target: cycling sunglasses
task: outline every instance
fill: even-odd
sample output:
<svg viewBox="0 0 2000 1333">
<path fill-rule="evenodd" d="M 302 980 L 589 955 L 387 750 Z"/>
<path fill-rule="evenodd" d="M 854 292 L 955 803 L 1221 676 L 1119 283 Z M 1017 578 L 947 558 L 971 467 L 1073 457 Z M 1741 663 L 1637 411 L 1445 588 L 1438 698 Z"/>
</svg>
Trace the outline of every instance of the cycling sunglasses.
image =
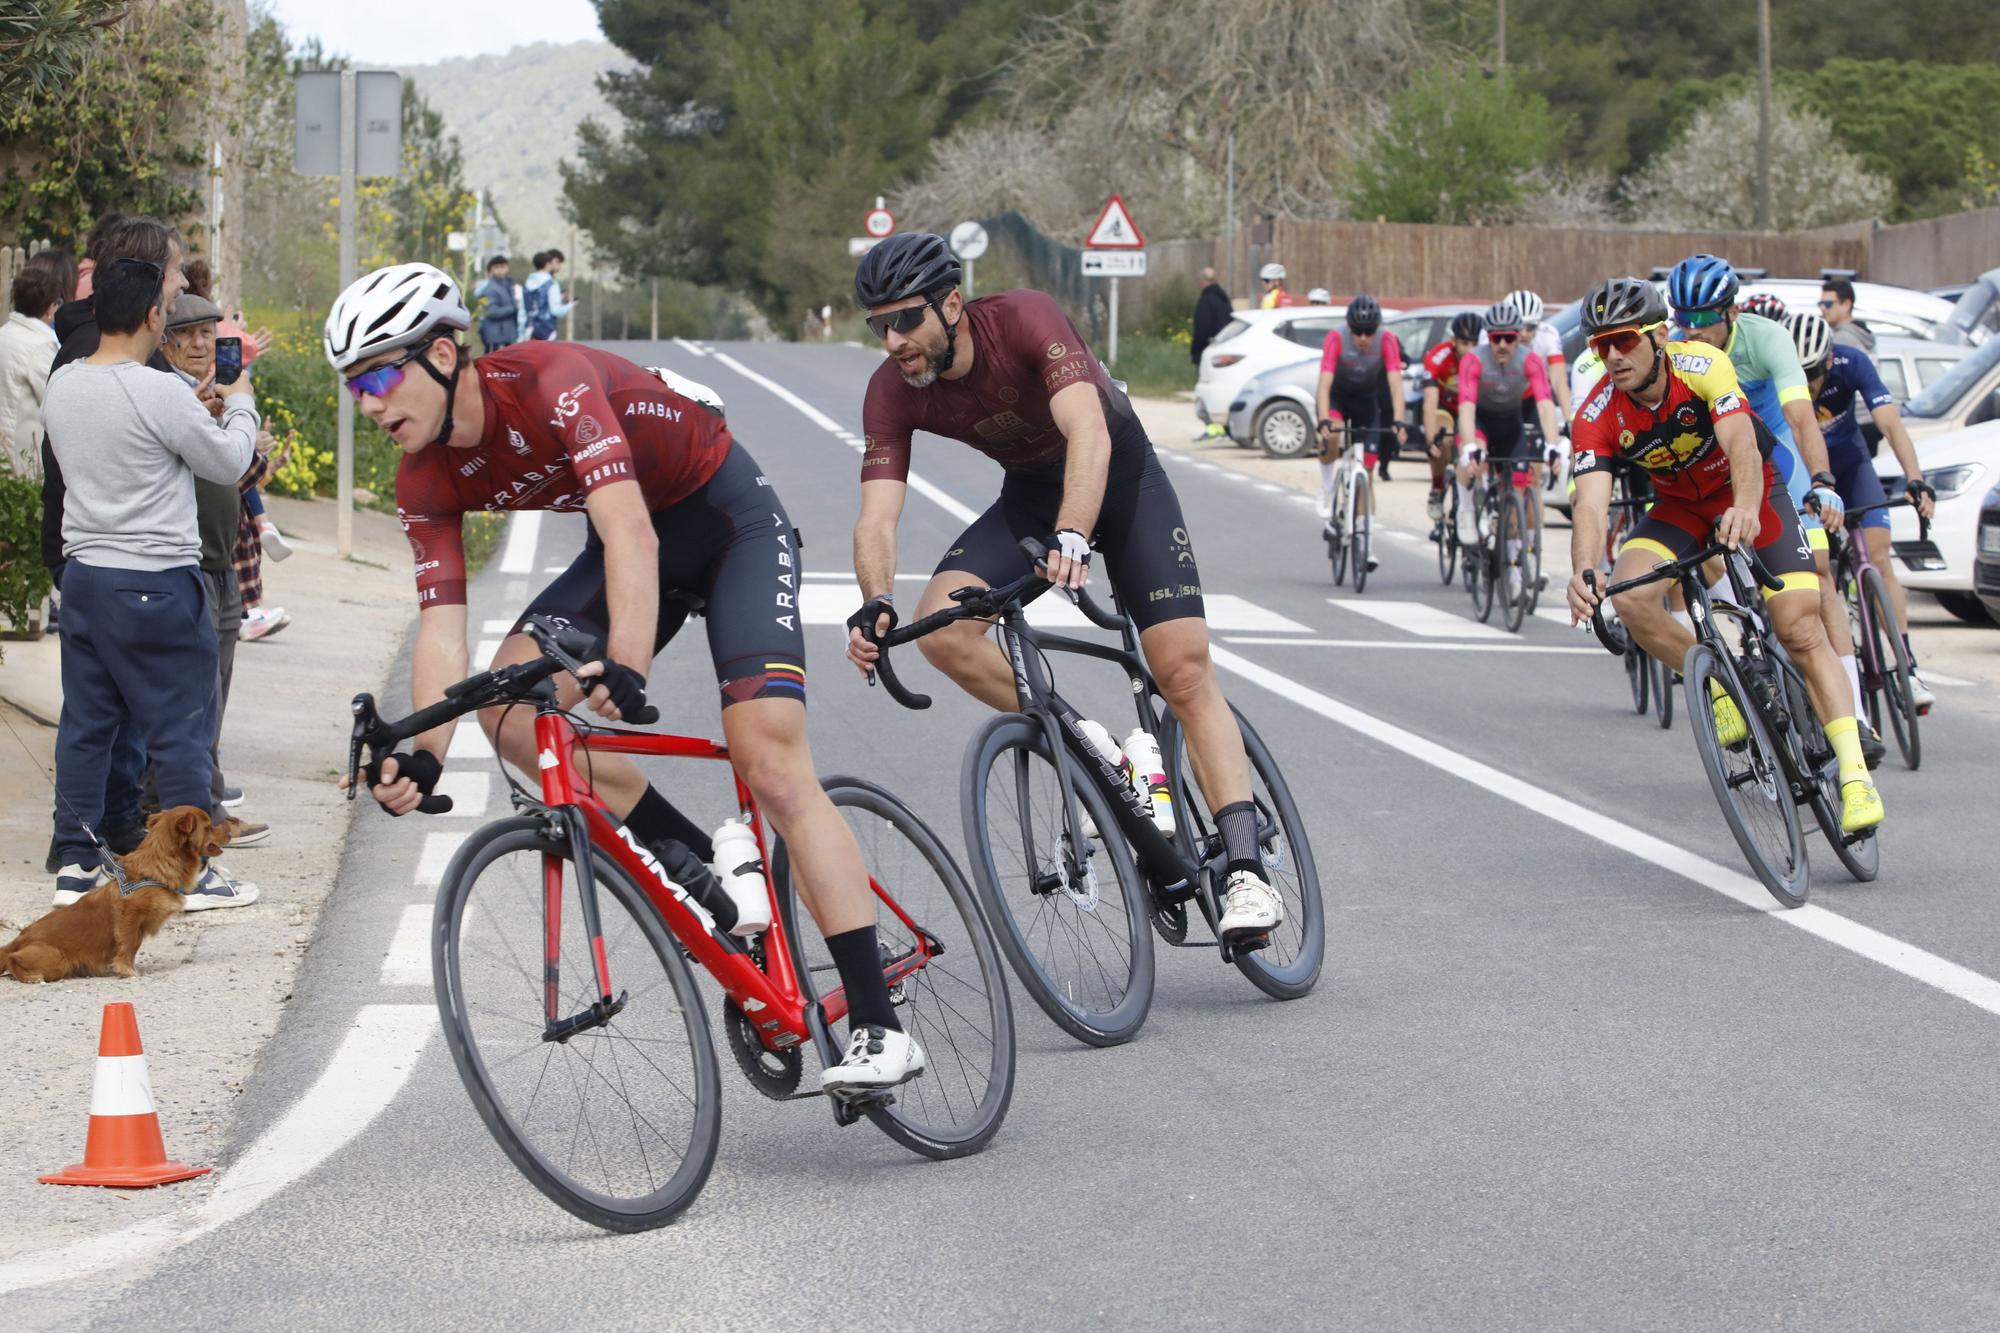
<svg viewBox="0 0 2000 1333">
<path fill-rule="evenodd" d="M 405 379 L 403 367 L 423 353 L 424 347 L 413 348 L 398 359 L 345 379 L 344 385 L 357 402 L 367 395 L 382 399 Z"/>
<path fill-rule="evenodd" d="M 1816 303 L 1821 310 L 1831 310 L 1838 303 L 1833 300 L 1822 299 Z"/>
<path fill-rule="evenodd" d="M 1727 316 L 1727 308 L 1711 310 L 1675 311 L 1674 321 L 1679 327 L 1690 329 L 1706 328 L 1724 322 Z"/>
<path fill-rule="evenodd" d="M 929 303 L 924 303 L 893 312 L 867 317 L 866 324 L 879 341 L 886 338 L 891 330 L 906 336 L 912 333 L 922 325 L 930 309 Z"/>
<path fill-rule="evenodd" d="M 1503 344 L 1510 345 L 1516 343 L 1521 335 L 1517 333 L 1488 333 L 1488 342 L 1499 346 Z"/>
<path fill-rule="evenodd" d="M 1638 329 L 1629 328 L 1609 331 L 1592 336 L 1587 340 L 1589 347 L 1601 357 L 1609 350 L 1614 350 L 1622 354 L 1630 354 L 1640 343 L 1645 335 Z"/>
</svg>

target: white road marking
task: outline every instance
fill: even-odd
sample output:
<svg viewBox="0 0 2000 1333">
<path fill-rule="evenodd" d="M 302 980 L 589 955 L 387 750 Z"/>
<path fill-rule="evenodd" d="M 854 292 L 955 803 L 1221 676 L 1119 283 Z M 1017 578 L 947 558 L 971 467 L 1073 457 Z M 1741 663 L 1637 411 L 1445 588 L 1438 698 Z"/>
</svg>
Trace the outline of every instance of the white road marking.
<svg viewBox="0 0 2000 1333">
<path fill-rule="evenodd" d="M 852 571 L 840 570 L 821 570 L 817 571 L 802 571 L 801 577 L 806 580 L 856 582 L 856 576 Z M 932 576 L 927 574 L 899 574 L 894 577 L 900 582 L 928 583 Z"/>
<path fill-rule="evenodd" d="M 447 759 L 453 761 L 476 760 L 491 760 L 494 756 L 494 751 L 483 730 L 475 719 L 468 717 L 459 719 L 447 750 Z"/>
<path fill-rule="evenodd" d="M 1234 594 L 1203 594 L 1210 632 L 1283 633 L 1310 634 L 1311 628 Z M 846 582 L 810 581 L 802 584 L 797 598 L 803 625 L 843 625 L 861 601 L 860 589 L 850 578 Z M 1029 606 L 1026 617 L 1031 625 L 1053 629 L 1083 629 L 1091 626 L 1080 610 L 1058 595 L 1049 593 Z"/>
<path fill-rule="evenodd" d="M 1265 482 L 1259 482 L 1256 488 L 1261 491 L 1272 493 L 1283 493 L 1287 488 L 1281 486 L 1273 483 Z"/>
<path fill-rule="evenodd" d="M 218 1172 L 215 1192 L 190 1209 L 0 1263 L 0 1295 L 50 1283 L 90 1277 L 113 1269 L 132 1277 L 140 1266 L 246 1216 L 351 1142 L 396 1098 L 438 1026 L 434 1005 L 396 1004 L 363 1006 L 323 1073 L 297 1102 L 235 1161 Z"/>
<path fill-rule="evenodd" d="M 509 619 L 490 619 L 482 621 L 482 633 L 486 635 L 497 635 L 504 636 L 511 631 L 514 621 Z"/>
<path fill-rule="evenodd" d="M 1533 614 L 1537 617 L 1559 625 L 1566 629 L 1575 628 L 1571 624 L 1571 615 L 1567 607 L 1557 606 L 1538 606 Z"/>
<path fill-rule="evenodd" d="M 471 656 L 471 665 L 474 671 L 483 671 L 489 668 L 503 641 L 502 639 L 482 639 L 477 645 Z"/>
<path fill-rule="evenodd" d="M 1555 655 L 1601 654 L 1601 648 L 1547 646 L 1516 641 L 1497 643 L 1483 640 L 1468 642 L 1450 642 L 1438 640 L 1366 640 L 1248 636 L 1228 635 L 1225 641 L 1237 644 L 1272 644 L 1343 649 L 1550 654 Z"/>
<path fill-rule="evenodd" d="M 434 915 L 433 905 L 422 904 L 404 907 L 384 959 L 379 978 L 382 985 L 429 985 L 432 980 L 429 934 Z"/>
<path fill-rule="evenodd" d="M 1927 667 L 1919 667 L 1919 673 L 1926 683 L 1956 688 L 1973 688 L 1978 686 L 1979 682 L 1936 672 Z"/>
<path fill-rule="evenodd" d="M 677 337 L 672 339 L 673 343 L 695 357 L 706 357 L 710 355 L 710 351 L 684 338 Z"/>
<path fill-rule="evenodd" d="M 465 833 L 432 832 L 425 835 L 414 880 L 417 887 L 434 888 L 440 883 L 451 859 L 471 834 Z"/>
<path fill-rule="evenodd" d="M 449 771 L 441 776 L 435 789 L 436 794 L 450 797 L 454 803 L 453 809 L 444 818 L 479 818 L 485 816 L 490 800 L 493 776 L 489 771 Z M 476 723 L 460 722 L 461 731 L 468 726 L 477 731 Z"/>
<path fill-rule="evenodd" d="M 834 419 L 781 384 L 747 367 L 726 353 L 715 352 L 715 359 L 792 406 L 821 428 L 838 437 L 847 433 Z M 971 523 L 979 514 L 912 471 L 906 478 L 909 487 L 930 499 L 962 522 Z"/>
<path fill-rule="evenodd" d="M 1445 638 L 1515 640 L 1514 636 L 1493 626 L 1477 622 L 1426 603 L 1368 598 L 1343 599 L 1327 598 L 1328 604 L 1375 620 L 1405 632 L 1428 638 Z"/>
<path fill-rule="evenodd" d="M 2000 982 L 1812 903 L 1789 911 L 1779 906 L 1753 877 L 1696 855 L 1648 833 L 1489 766 L 1302 685 L 1288 677 L 1222 648 L 1211 651 L 1216 665 L 1336 723 L 1511 802 L 1711 890 L 1749 908 L 1988 1012 L 2000 1016 Z M 1715 837 L 1724 837 L 1718 819 Z"/>
<path fill-rule="evenodd" d="M 507 574 L 523 574 L 532 572 L 544 512 L 537 510 L 516 511 L 510 518 L 500 566 L 501 572 Z"/>
</svg>

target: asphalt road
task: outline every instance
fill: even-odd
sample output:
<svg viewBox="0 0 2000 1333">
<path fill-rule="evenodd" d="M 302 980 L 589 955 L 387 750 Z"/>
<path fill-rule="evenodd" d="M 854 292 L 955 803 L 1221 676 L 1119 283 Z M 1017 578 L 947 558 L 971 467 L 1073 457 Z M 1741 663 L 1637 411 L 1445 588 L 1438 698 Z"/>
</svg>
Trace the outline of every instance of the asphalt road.
<svg viewBox="0 0 2000 1333">
<path fill-rule="evenodd" d="M 2000 937 L 1991 855 L 2000 726 L 1943 700 L 1926 729 L 1923 771 L 1881 770 L 1889 814 L 1879 883 L 1851 884 L 1815 837 L 1813 907 L 1783 915 L 1744 876 L 1681 721 L 1669 733 L 1631 715 L 1622 669 L 1569 628 L 1537 619 L 1505 642 L 1479 635 L 1419 541 L 1388 539 L 1367 603 L 1418 603 L 1454 620 L 1429 637 L 1353 609 L 1331 586 L 1311 510 L 1293 495 L 1181 458 L 1173 468 L 1209 592 L 1235 595 L 1222 679 L 1280 758 L 1311 830 L 1328 911 L 1327 974 L 1312 997 L 1280 1005 L 1199 950 L 1163 952 L 1151 1022 L 1131 1046 L 1090 1051 L 1061 1035 L 1016 988 L 1020 1074 L 1009 1120 L 985 1154 L 955 1163 L 923 1163 L 865 1125 L 839 1130 L 819 1103 L 774 1105 L 744 1086 L 725 1056 L 722 1154 L 704 1195 L 675 1226 L 639 1237 L 601 1235 L 550 1205 L 510 1168 L 472 1111 L 430 1017 L 428 975 L 384 965 L 406 916 L 423 927 L 425 839 L 477 821 L 362 819 L 285 1025 L 256 1070 L 221 1178 L 276 1163 L 270 1195 L 209 1214 L 206 1234 L 107 1274 L 14 1295 L 25 1321 L 112 1328 L 570 1325 L 703 1328 L 846 1323 L 947 1326 L 1993 1327 L 1999 1319 Z M 623 345 L 620 350 L 711 384 L 804 532 L 808 573 L 847 571 L 858 456 L 853 444 L 738 369 L 778 380 L 841 432 L 858 432 L 861 385 L 878 359 L 853 347 Z M 908 654 L 907 674 L 939 702 L 921 717 L 864 687 L 839 657 L 837 624 L 808 627 L 814 745 L 821 771 L 860 771 L 900 791 L 957 847 L 960 750 L 981 713 Z M 550 518 L 525 573 L 492 567 L 474 587 L 473 625 L 508 616 L 581 541 L 580 518 Z M 668 650 L 652 680 L 671 724 L 714 730 L 713 679 L 698 635 Z M 997 468 L 959 445 L 923 442 L 915 467 L 946 496 L 979 509 L 997 489 Z M 915 493 L 902 525 L 903 571 L 923 575 L 963 524 Z M 349 1140 L 294 1180 L 271 1142 L 303 1118 Z M 379 1092 L 380 1115 L 349 1110 L 329 1061 Z M 1094 693 L 1076 665 L 1061 678 L 1122 722 L 1116 680 Z"/>
</svg>

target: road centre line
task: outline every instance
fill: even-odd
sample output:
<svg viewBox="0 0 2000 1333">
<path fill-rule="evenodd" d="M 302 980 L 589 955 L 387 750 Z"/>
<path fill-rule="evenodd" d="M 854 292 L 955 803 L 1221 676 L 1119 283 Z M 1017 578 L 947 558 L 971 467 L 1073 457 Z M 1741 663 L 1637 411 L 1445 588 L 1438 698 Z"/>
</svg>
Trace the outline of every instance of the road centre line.
<svg viewBox="0 0 2000 1333">
<path fill-rule="evenodd" d="M 1383 599 L 1339 599 L 1328 597 L 1326 603 L 1342 610 L 1362 615 L 1396 629 L 1425 638 L 1445 638 L 1519 642 L 1519 638 L 1494 626 L 1478 622 L 1424 602 Z"/>
<path fill-rule="evenodd" d="M 544 514 L 536 509 L 514 512 L 508 524 L 506 541 L 501 560 L 500 569 L 503 574 L 526 574 L 532 572 Z"/>
<path fill-rule="evenodd" d="M 1559 796 L 1323 694 L 1230 651 L 1211 649 L 1215 664 L 1318 715 L 1500 797 L 1816 937 L 2000 1017 L 2000 982 L 1815 904 L 1787 910 L 1779 906 L 1756 879 L 1691 853 L 1644 831 Z"/>
<path fill-rule="evenodd" d="M 0 1263 L 0 1295 L 55 1282 L 85 1278 L 114 1268 L 130 1276 L 138 1266 L 241 1219 L 353 1141 L 399 1094 L 438 1026 L 434 1005 L 395 1004 L 362 1006 L 327 1066 L 308 1090 L 234 1161 L 217 1173 L 215 1191 L 195 1207 Z"/>
<path fill-rule="evenodd" d="M 421 888 L 434 888 L 440 883 L 452 858 L 471 835 L 466 833 L 444 832 L 430 832 L 425 835 L 415 875 L 415 884 Z"/>
<path fill-rule="evenodd" d="M 432 979 L 429 933 L 435 910 L 429 903 L 404 906 L 378 976 L 382 985 L 428 985 Z"/>
<path fill-rule="evenodd" d="M 672 342 L 690 354 L 698 358 L 710 356 L 710 352 L 695 343 L 680 337 L 674 337 Z"/>
</svg>

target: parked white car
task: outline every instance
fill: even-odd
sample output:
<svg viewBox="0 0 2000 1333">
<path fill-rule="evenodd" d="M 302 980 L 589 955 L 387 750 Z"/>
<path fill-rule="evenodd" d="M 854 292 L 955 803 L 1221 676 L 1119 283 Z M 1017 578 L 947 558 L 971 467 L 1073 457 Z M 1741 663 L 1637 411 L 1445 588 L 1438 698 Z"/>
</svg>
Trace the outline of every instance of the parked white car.
<svg viewBox="0 0 2000 1333">
<path fill-rule="evenodd" d="M 1224 424 L 1241 387 L 1252 377 L 1273 368 L 1290 365 L 1319 355 L 1327 334 L 1336 327 L 1344 327 L 1345 306 L 1308 306 L 1238 311 L 1203 352 L 1195 390 L 1196 412 L 1203 423 Z M 1384 309 L 1385 318 L 1400 312 Z"/>
<path fill-rule="evenodd" d="M 1922 291 L 1886 284 L 1855 280 L 1855 319 L 1879 337 L 1900 336 L 1954 342 L 1963 340 L 1965 335 L 1950 324 L 1954 303 Z M 1817 310 L 1823 286 L 1818 279 L 1761 279 L 1741 286 L 1738 302 L 1752 295 L 1765 294 L 1776 296 L 1792 312 Z"/>
<path fill-rule="evenodd" d="M 1990 623 L 1973 584 L 1979 519 L 1983 499 L 2000 477 L 2000 419 L 1917 441 L 1916 449 L 1923 476 L 1936 491 L 1936 511 L 1929 531 L 1935 554 L 1918 547 L 1919 527 L 1915 512 L 1906 506 L 1890 510 L 1891 537 L 1899 562 L 1898 576 L 1907 588 L 1933 593 L 1951 614 L 1976 625 Z M 1902 493 L 1903 479 L 1893 454 L 1884 449 L 1877 455 L 1876 468 L 1892 498 Z M 1986 344 L 2000 348 L 2000 338 Z"/>
<path fill-rule="evenodd" d="M 1920 442 L 2000 418 L 2000 338 L 1988 338 L 1934 382 L 1929 382 L 1903 406 L 1902 414 L 1913 440 Z"/>
</svg>

